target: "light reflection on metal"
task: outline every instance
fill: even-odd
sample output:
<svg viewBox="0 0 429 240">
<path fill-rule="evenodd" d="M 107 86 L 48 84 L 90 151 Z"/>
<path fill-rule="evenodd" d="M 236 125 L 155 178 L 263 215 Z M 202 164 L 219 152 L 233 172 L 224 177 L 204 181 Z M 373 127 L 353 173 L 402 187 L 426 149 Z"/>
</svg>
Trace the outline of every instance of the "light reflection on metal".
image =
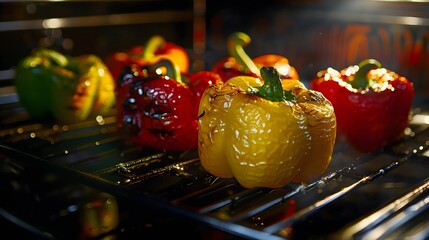
<svg viewBox="0 0 429 240">
<path fill-rule="evenodd" d="M 336 11 L 332 11 L 328 12 L 323 10 L 307 10 L 309 11 L 304 11 L 303 15 L 318 19 L 323 19 L 348 21 L 352 21 L 365 23 L 376 24 L 390 24 L 397 25 L 420 26 L 429 26 L 429 18 L 419 17 L 402 16 L 388 15 L 378 15 L 362 13 L 356 13 Z"/>
<path fill-rule="evenodd" d="M 137 13 L 117 14 L 93 16 L 72 17 L 64 18 L 57 18 L 33 20 L 14 21 L 4 22 L 0 22 L 0 31 L 14 31 L 23 30 L 46 29 L 81 27 L 88 27 L 105 26 L 116 25 L 139 24 L 151 23 L 170 22 L 193 21 L 193 13 L 192 9 L 187 11 L 163 11 L 145 12 Z"/>
<path fill-rule="evenodd" d="M 48 29 L 52 29 L 61 28 L 64 24 L 64 22 L 65 20 L 57 18 L 51 18 L 53 19 L 48 19 L 43 21 L 42 24 L 43 28 Z"/>
<path fill-rule="evenodd" d="M 428 3 L 429 1 L 429 0 L 373 0 L 371 1 L 378 2 L 400 2 L 407 3 L 411 2 L 416 3 Z"/>
<path fill-rule="evenodd" d="M 4 87 L 0 88 L 0 105 L 2 104 L 18 102 L 19 100 L 19 98 L 17 94 L 16 95 L 16 90 L 14 86 L 6 86 L 8 87 Z"/>
<path fill-rule="evenodd" d="M 303 218 L 307 216 L 315 211 L 317 211 L 324 206 L 345 195 L 355 189 L 356 189 L 370 179 L 370 177 L 364 177 L 358 181 L 327 197 L 314 203 L 303 209 L 297 212 L 289 218 L 278 222 L 269 226 L 263 230 L 267 232 L 273 233 L 285 228 L 298 219 Z"/>
<path fill-rule="evenodd" d="M 0 70 L 0 81 L 2 80 L 13 79 L 15 76 L 15 70 L 13 69 L 8 69 L 4 70 Z"/>
<path fill-rule="evenodd" d="M 363 240 L 380 239 L 389 235 L 396 229 L 429 207 L 428 203 L 429 201 L 429 196 L 418 202 L 409 207 L 402 212 L 392 218 L 371 231 L 362 238 Z"/>
<path fill-rule="evenodd" d="M 360 235 L 359 239 L 380 239 L 375 236 L 380 237 L 385 234 L 387 229 L 393 229 L 404 223 L 404 221 L 409 220 L 417 214 L 422 212 L 427 205 L 428 197 L 414 204 L 410 205 L 414 200 L 423 195 L 429 190 L 429 180 L 423 183 L 423 184 L 381 209 L 368 216 L 347 229 L 347 230 L 332 237 L 339 239 L 353 239 Z M 392 216 L 396 216 L 390 219 L 388 218 Z"/>
<path fill-rule="evenodd" d="M 421 114 L 416 114 L 416 116 L 415 114 L 410 122 L 410 124 L 429 124 L 429 115 Z"/>
</svg>

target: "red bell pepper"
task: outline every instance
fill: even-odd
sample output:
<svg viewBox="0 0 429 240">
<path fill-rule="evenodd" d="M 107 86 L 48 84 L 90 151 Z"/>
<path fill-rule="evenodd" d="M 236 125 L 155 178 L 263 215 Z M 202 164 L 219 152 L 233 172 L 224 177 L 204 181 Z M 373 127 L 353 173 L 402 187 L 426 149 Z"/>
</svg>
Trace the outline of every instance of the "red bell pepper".
<svg viewBox="0 0 429 240">
<path fill-rule="evenodd" d="M 182 76 L 178 67 L 173 65 L 171 61 L 164 59 L 152 65 L 148 65 L 143 67 L 135 64 L 125 68 L 119 79 L 116 91 L 117 97 L 118 126 L 132 131 L 128 131 L 132 140 L 135 144 L 156 149 L 174 151 L 180 151 L 193 150 L 197 148 L 198 128 L 198 111 L 199 103 L 203 91 L 210 85 L 221 81 L 220 77 L 216 74 L 205 71 L 198 72 L 187 76 Z M 187 84 L 181 78 L 190 80 Z"/>
<path fill-rule="evenodd" d="M 246 34 L 242 32 L 234 32 L 228 39 L 228 51 L 230 56 L 215 63 L 211 70 L 212 71 L 220 75 L 223 80 L 224 81 L 237 76 L 243 75 L 257 77 L 261 78 L 260 73 L 260 69 L 264 66 L 270 66 L 275 67 L 280 74 L 282 79 L 293 79 L 298 80 L 299 76 L 295 68 L 290 65 L 288 59 L 280 55 L 274 54 L 267 54 L 251 59 L 244 50 L 244 47 L 251 43 L 251 38 Z"/>
<path fill-rule="evenodd" d="M 316 77 L 310 81 L 310 88 L 320 92 L 331 101 L 334 107 L 337 119 L 339 135 L 343 136 L 351 146 L 362 152 L 370 152 L 386 146 L 393 143 L 401 138 L 409 122 L 409 116 L 413 101 L 414 95 L 414 88 L 412 83 L 407 78 L 396 73 L 388 69 L 382 68 L 380 62 L 373 59 L 368 59 L 363 61 L 356 66 L 351 66 L 340 71 L 330 68 L 318 72 Z"/>
<path fill-rule="evenodd" d="M 201 100 L 203 94 L 206 89 L 211 85 L 218 83 L 223 82 L 219 74 L 209 71 L 200 71 L 189 75 L 188 78 L 189 85 L 194 95 L 194 99 L 195 103 L 199 104 Z"/>
<path fill-rule="evenodd" d="M 172 62 L 179 67 L 182 74 L 187 74 L 189 70 L 190 63 L 189 56 L 184 48 L 172 42 L 167 41 L 162 37 L 158 35 L 154 35 L 146 42 L 144 46 L 135 46 L 125 52 L 117 52 L 111 55 L 107 58 L 106 63 L 111 73 L 116 80 L 119 76 L 123 68 L 132 64 L 136 64 L 142 66 L 151 65 L 157 62 L 161 59 L 168 59 Z"/>
</svg>

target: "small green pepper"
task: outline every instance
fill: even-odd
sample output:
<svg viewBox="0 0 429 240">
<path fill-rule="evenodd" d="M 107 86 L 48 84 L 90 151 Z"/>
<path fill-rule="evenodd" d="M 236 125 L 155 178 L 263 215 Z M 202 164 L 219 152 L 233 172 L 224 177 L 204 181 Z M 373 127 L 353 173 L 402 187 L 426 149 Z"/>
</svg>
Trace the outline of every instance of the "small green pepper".
<svg viewBox="0 0 429 240">
<path fill-rule="evenodd" d="M 107 113 L 114 105 L 115 101 L 114 84 L 114 80 L 107 68 L 100 58 L 94 55 L 84 55 L 76 57 L 66 56 L 53 50 L 47 49 L 38 49 L 33 51 L 31 55 L 23 59 L 16 68 L 16 75 L 15 80 L 17 93 L 21 103 L 31 117 L 37 120 L 44 120 L 52 118 L 63 123 L 71 123 L 85 120 L 92 116 L 103 115 Z"/>
</svg>

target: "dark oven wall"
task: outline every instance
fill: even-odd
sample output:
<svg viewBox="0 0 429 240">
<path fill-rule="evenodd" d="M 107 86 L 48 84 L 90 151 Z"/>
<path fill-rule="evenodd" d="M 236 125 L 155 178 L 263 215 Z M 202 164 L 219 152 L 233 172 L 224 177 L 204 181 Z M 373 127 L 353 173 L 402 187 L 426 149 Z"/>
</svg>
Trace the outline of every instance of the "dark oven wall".
<svg viewBox="0 0 429 240">
<path fill-rule="evenodd" d="M 246 1 L 201 0 L 172 1 L 168 0 L 147 0 L 143 1 L 70 1 L 55 2 L 43 1 L 2 1 L 0 9 L 0 85 L 2 96 L 1 103 L 12 101 L 4 97 L 5 93 L 13 92 L 9 86 L 13 85 L 14 67 L 20 59 L 29 54 L 33 48 L 42 46 L 54 48 L 71 55 L 92 53 L 105 57 L 112 52 L 125 49 L 137 44 L 141 44 L 153 34 L 158 34 L 185 47 L 191 56 L 193 70 L 210 69 L 217 60 L 226 56 L 226 37 L 234 31 L 243 31 L 251 36 L 253 42 L 245 49 L 251 57 L 269 53 L 276 53 L 287 57 L 292 65 L 296 67 L 299 72 L 301 79 L 305 82 L 314 77 L 318 70 L 330 67 L 340 69 L 358 62 L 366 58 L 376 58 L 386 67 L 404 75 L 413 81 L 418 91 L 424 94 L 428 92 L 429 62 L 428 48 L 429 30 L 429 4 L 424 2 L 361 0 L 363 1 L 313 0 L 267 0 L 257 4 Z"/>
<path fill-rule="evenodd" d="M 57 50 L 64 54 L 75 56 L 85 54 L 95 54 L 104 59 L 115 51 L 124 51 L 136 45 L 143 45 L 151 35 L 159 34 L 169 41 L 174 42 L 184 47 L 194 57 L 193 53 L 194 13 L 194 4 L 193 0 L 177 1 L 164 0 L 122 1 L 27 1 L 13 1 L 0 2 L 0 81 L 0 103 L 6 103 L 18 100 L 13 93 L 14 68 L 20 60 L 29 55 L 34 48 L 45 47 Z"/>
<path fill-rule="evenodd" d="M 27 55 L 36 47 L 49 47 L 71 55 L 91 53 L 104 57 L 113 52 L 141 44 L 153 34 L 158 34 L 185 47 L 190 54 L 194 71 L 201 68 L 210 69 L 215 62 L 227 56 L 227 38 L 232 32 L 241 31 L 250 35 L 253 41 L 245 49 L 251 57 L 272 53 L 285 56 L 298 71 L 302 81 L 306 84 L 320 70 L 329 67 L 340 69 L 370 57 L 378 59 L 384 66 L 412 79 L 419 94 L 429 96 L 428 69 L 429 5 L 422 2 L 356 0 L 352 1 L 280 0 L 251 1 L 199 0 L 180 1 L 170 0 L 96 1 L 25 1 L 15 0 L 0 3 L 0 190 L 0 229 L 10 233 L 9 225 L 38 234 L 57 236 L 61 239 L 139 239 L 143 237 L 157 239 L 184 237 L 194 239 L 367 239 L 408 239 L 419 235 L 425 240 L 428 235 L 428 209 L 429 105 L 416 103 L 409 124 L 401 141 L 369 153 L 359 152 L 348 145 L 343 137 L 338 137 L 328 167 L 323 175 L 308 184 L 293 182 L 283 187 L 246 189 L 234 178 L 219 178 L 204 170 L 197 151 L 174 152 L 157 150 L 136 145 L 125 131 L 137 130 L 118 127 L 118 114 L 67 125 L 32 121 L 23 114 L 16 114 L 17 96 L 13 94 L 13 70 L 20 59 Z M 317 164 L 319 151 L 304 142 L 303 148 L 290 149 L 298 154 L 313 156 Z M 285 138 L 291 134 L 317 136 L 304 125 L 300 130 L 285 131 Z M 230 139 L 225 138 L 225 144 L 233 143 L 235 131 L 231 130 Z M 350 122 L 355 126 L 364 124 L 353 118 Z M 378 134 L 362 131 L 371 139 Z"/>
<path fill-rule="evenodd" d="M 305 1 L 267 0 L 256 4 L 245 1 L 207 1 L 207 48 L 206 55 L 207 65 L 211 66 L 218 59 L 226 55 L 226 37 L 234 31 L 243 31 L 251 37 L 252 41 L 245 49 L 248 54 L 253 57 L 269 53 L 274 53 L 282 55 L 288 58 L 291 65 L 296 67 L 303 81 L 307 81 L 314 77 L 317 71 L 331 67 L 338 70 L 355 64 L 367 58 L 374 58 L 380 61 L 384 67 L 389 68 L 411 79 L 420 93 L 427 93 L 429 89 L 429 12 L 429 3 L 422 1 L 377 1 L 373 0 L 353 1 L 323 1 L 309 0 Z"/>
</svg>

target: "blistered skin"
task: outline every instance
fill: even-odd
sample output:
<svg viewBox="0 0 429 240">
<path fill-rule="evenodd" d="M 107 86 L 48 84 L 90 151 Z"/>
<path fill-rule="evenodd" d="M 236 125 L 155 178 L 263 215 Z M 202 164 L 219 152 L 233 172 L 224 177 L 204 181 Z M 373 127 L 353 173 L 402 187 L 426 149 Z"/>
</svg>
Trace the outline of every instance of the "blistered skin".
<svg viewBox="0 0 429 240">
<path fill-rule="evenodd" d="M 302 161 L 300 162 L 299 171 L 294 179 L 295 182 L 308 182 L 313 180 L 326 170 L 330 162 L 336 138 L 337 123 L 333 105 L 319 92 L 310 90 L 308 91 L 301 91 L 298 95 L 298 104 L 305 114 L 307 122 L 306 123 L 309 135 L 309 148 L 305 151 L 303 151 L 304 156 Z"/>
<path fill-rule="evenodd" d="M 264 187 L 272 188 L 281 187 L 292 181 L 309 181 L 324 172 L 330 161 L 335 140 L 336 124 L 334 112 L 331 104 L 322 95 L 312 91 L 308 91 L 301 82 L 293 80 L 286 80 L 282 81 L 284 90 L 291 90 L 297 97 L 297 102 L 282 101 L 278 102 L 273 102 L 254 94 L 248 93 L 250 87 L 257 87 L 262 86 L 262 82 L 257 78 L 240 76 L 230 79 L 227 83 L 214 85 L 206 91 L 200 105 L 199 132 L 199 153 L 201 162 L 204 168 L 213 175 L 224 178 L 234 177 L 245 188 Z"/>
<path fill-rule="evenodd" d="M 124 121 L 128 124 L 136 126 L 139 132 L 131 137 L 137 144 L 159 149 L 167 149 L 177 151 L 192 150 L 196 148 L 197 142 L 197 129 L 196 108 L 191 106 L 194 106 L 192 95 L 187 86 L 174 80 L 163 77 L 149 79 L 141 79 L 133 84 L 130 93 L 130 97 L 126 101 L 127 106 L 122 110 Z"/>
<path fill-rule="evenodd" d="M 131 65 L 124 68 L 120 78 L 115 92 L 118 100 L 116 106 L 118 118 L 118 126 L 124 130 L 129 135 L 135 144 L 160 150 L 179 151 L 197 150 L 198 126 L 198 108 L 202 95 L 207 87 L 211 85 L 222 81 L 219 75 L 208 71 L 199 71 L 186 76 L 186 84 L 182 79 L 179 73 L 179 69 L 173 66 L 171 62 L 163 61 L 151 66 L 141 67 L 138 65 Z M 156 70 L 160 70 L 169 75 L 163 75 Z"/>
<path fill-rule="evenodd" d="M 414 88 L 412 82 L 400 75 L 390 70 L 382 68 L 373 69 L 367 74 L 371 84 L 362 89 L 354 89 L 350 83 L 356 76 L 357 67 L 353 66 L 344 69 L 340 72 L 333 69 L 323 70 L 318 73 L 316 78 L 310 82 L 310 88 L 321 92 L 325 97 L 331 101 L 335 109 L 338 125 L 338 134 L 344 136 L 348 143 L 356 149 L 363 152 L 371 152 L 395 142 L 401 138 L 409 122 L 409 114 L 411 110 L 414 94 Z"/>
<path fill-rule="evenodd" d="M 72 79 L 71 77 L 68 82 L 59 81 L 53 77 L 54 83 L 51 106 L 53 116 L 60 122 L 67 123 L 79 122 L 98 115 L 105 115 L 114 105 L 116 100 L 114 90 L 114 80 L 107 68 L 99 58 L 93 55 L 84 55 L 76 57 L 77 63 L 77 75 L 75 72 Z M 66 74 L 70 70 L 62 69 L 62 74 Z"/>
<path fill-rule="evenodd" d="M 198 123 L 198 150 L 200 159 L 203 166 L 206 170 L 216 176 L 223 178 L 230 178 L 234 176 L 230 168 L 225 155 L 224 146 L 224 141 L 229 142 L 229 140 L 225 136 L 225 127 L 224 118 L 221 116 L 229 111 L 230 101 L 233 96 L 239 93 L 239 89 L 229 85 L 216 84 L 206 90 L 203 95 L 200 103 L 199 110 L 200 115 Z"/>
<path fill-rule="evenodd" d="M 292 107 L 281 103 L 249 97 L 245 95 L 237 95 L 233 100 L 240 104 L 233 104 L 230 112 L 231 114 L 225 115 L 227 127 L 225 133 L 231 140 L 230 144 L 225 145 L 226 156 L 229 161 L 229 165 L 236 179 L 245 187 L 257 187 L 261 186 L 280 187 L 291 181 L 296 172 L 295 168 L 301 160 L 303 154 L 301 154 L 301 143 L 305 143 L 307 132 L 304 126 L 305 118 L 300 114 L 294 114 Z"/>
</svg>

